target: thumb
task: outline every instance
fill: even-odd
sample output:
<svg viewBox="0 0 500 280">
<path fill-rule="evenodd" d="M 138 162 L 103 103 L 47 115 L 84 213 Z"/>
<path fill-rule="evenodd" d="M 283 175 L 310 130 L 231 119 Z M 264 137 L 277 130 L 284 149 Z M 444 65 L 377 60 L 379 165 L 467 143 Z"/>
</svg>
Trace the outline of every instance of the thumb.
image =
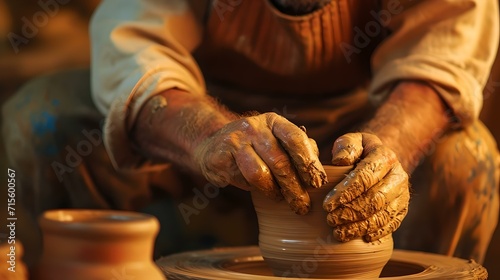
<svg viewBox="0 0 500 280">
<path fill-rule="evenodd" d="M 332 164 L 334 165 L 341 166 L 354 165 L 361 156 L 363 151 L 363 147 L 362 142 L 363 138 L 361 133 L 348 133 L 338 138 L 335 142 L 332 149 Z"/>
</svg>

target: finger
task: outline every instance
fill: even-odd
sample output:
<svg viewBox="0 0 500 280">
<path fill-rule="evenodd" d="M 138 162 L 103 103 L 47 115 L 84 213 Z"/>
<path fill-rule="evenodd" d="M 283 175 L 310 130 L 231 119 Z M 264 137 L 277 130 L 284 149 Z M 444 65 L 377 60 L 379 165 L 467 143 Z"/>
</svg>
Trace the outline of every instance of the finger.
<svg viewBox="0 0 500 280">
<path fill-rule="evenodd" d="M 355 164 L 361 156 L 363 151 L 362 140 L 362 133 L 348 133 L 338 138 L 334 143 L 332 150 L 332 165 L 346 166 Z"/>
<path fill-rule="evenodd" d="M 309 138 L 309 140 L 310 144 L 313 149 L 315 155 L 318 156 L 319 156 L 319 149 L 315 140 L 311 138 Z"/>
<path fill-rule="evenodd" d="M 268 167 L 256 153 L 252 147 L 248 145 L 244 145 L 234 153 L 234 159 L 241 173 L 250 187 L 257 189 L 263 193 L 266 196 L 274 200 L 278 200 L 282 197 L 278 186 L 275 182 Z"/>
<path fill-rule="evenodd" d="M 303 182 L 308 186 L 317 188 L 327 183 L 326 174 L 322 165 L 319 160 L 315 147 L 312 146 L 306 133 L 298 127 L 284 118 L 273 113 L 266 114 L 268 124 L 271 129 L 273 134 L 278 140 L 291 159 L 294 166 Z"/>
<path fill-rule="evenodd" d="M 256 152 L 269 168 L 273 177 L 279 186 L 282 194 L 285 199 L 295 213 L 302 215 L 306 214 L 310 208 L 310 199 L 307 191 L 303 188 L 299 177 L 288 155 L 271 132 L 272 131 L 263 131 L 260 137 L 253 140 L 252 144 Z"/>
<path fill-rule="evenodd" d="M 372 242 L 377 240 L 392 233 L 398 229 L 408 212 L 408 207 L 405 207 L 402 211 L 397 214 L 396 217 L 391 220 L 388 224 L 374 232 L 368 234 L 363 237 L 363 239 L 367 242 Z"/>
<path fill-rule="evenodd" d="M 336 186 L 333 190 L 329 192 L 324 201 L 323 206 L 327 212 L 331 212 L 336 208 L 352 201 L 380 181 L 393 167 L 397 160 L 396 156 L 390 149 L 385 146 L 380 145 L 375 147 L 374 147 L 366 157 L 357 164 L 355 169 L 349 173 L 347 177 L 338 184 Z"/>
<path fill-rule="evenodd" d="M 390 223 L 397 215 L 403 208 L 407 207 L 408 203 L 407 195 L 403 194 L 400 199 L 395 200 L 390 203 L 387 208 L 383 210 L 378 212 L 367 219 L 361 221 L 355 222 L 348 224 L 335 227 L 333 233 L 336 239 L 342 242 L 346 242 L 359 237 L 364 236 L 370 233 L 373 233 Z"/>
<path fill-rule="evenodd" d="M 348 223 L 364 220 L 387 207 L 387 204 L 396 199 L 405 192 L 409 192 L 408 187 L 408 174 L 403 170 L 402 166 L 398 163 L 387 175 L 385 178 L 376 184 L 365 193 L 353 201 L 335 209 L 327 215 L 328 223 L 332 226 L 336 226 Z"/>
<path fill-rule="evenodd" d="M 216 161 L 211 161 L 213 169 L 208 175 L 207 177 L 213 179 L 217 176 L 219 182 L 228 182 L 223 185 L 218 187 L 224 187 L 229 184 L 244 190 L 249 191 L 253 190 L 254 188 L 248 184 L 248 183 L 241 173 L 240 169 L 236 163 L 233 155 L 227 150 L 222 153 L 219 153 L 217 158 L 220 160 Z M 225 157 L 220 155 L 225 154 Z M 213 183 L 210 179 L 209 181 Z"/>
<path fill-rule="evenodd" d="M 243 190 L 248 191 L 252 191 L 256 189 L 248 183 L 245 178 L 242 174 L 237 165 L 238 164 L 234 164 L 232 169 L 234 169 L 230 172 L 231 180 L 230 184 Z"/>
<path fill-rule="evenodd" d="M 209 158 L 201 161 L 208 163 L 201 165 L 201 170 L 204 175 L 208 181 L 218 187 L 224 187 L 233 182 L 232 181 L 232 177 L 229 171 L 230 170 L 234 169 L 233 165 L 234 163 L 233 156 L 229 150 L 219 150 L 218 152 L 210 154 Z"/>
</svg>

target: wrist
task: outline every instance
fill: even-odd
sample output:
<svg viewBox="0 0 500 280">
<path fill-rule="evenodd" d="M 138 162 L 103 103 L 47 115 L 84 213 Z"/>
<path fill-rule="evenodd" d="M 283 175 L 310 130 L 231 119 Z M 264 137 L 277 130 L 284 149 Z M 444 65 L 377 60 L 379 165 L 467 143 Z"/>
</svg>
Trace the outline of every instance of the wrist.
<svg viewBox="0 0 500 280">
<path fill-rule="evenodd" d="M 396 86 L 386 101 L 377 111 L 374 117 L 363 129 L 364 132 L 372 133 L 378 136 L 384 144 L 390 148 L 397 154 L 400 161 L 406 171 L 411 172 L 418 165 L 422 158 L 429 155 L 429 149 L 450 126 L 450 112 L 443 101 L 435 90 L 430 85 L 420 82 L 410 82 L 402 82 Z"/>
<path fill-rule="evenodd" d="M 219 106 L 207 96 L 195 94 L 176 89 L 170 89 L 159 94 L 149 99 L 141 109 L 133 130 L 133 138 L 136 142 L 139 150 L 146 156 L 156 160 L 176 163 L 191 169 L 197 169 L 194 159 L 193 151 L 203 140 L 212 135 L 225 125 L 231 121 L 231 114 L 223 111 Z"/>
</svg>

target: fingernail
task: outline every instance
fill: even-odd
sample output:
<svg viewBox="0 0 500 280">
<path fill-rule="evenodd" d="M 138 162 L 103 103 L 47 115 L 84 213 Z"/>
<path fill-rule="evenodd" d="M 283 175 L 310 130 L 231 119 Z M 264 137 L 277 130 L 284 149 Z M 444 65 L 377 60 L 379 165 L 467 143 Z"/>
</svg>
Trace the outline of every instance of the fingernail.
<svg viewBox="0 0 500 280">
<path fill-rule="evenodd" d="M 323 204 L 323 209 L 327 212 L 331 212 L 333 210 L 331 206 L 329 205 L 331 204 Z"/>
<path fill-rule="evenodd" d="M 337 227 L 338 228 L 335 228 L 333 232 L 334 234 L 335 239 L 341 242 L 346 242 L 350 241 L 350 238 L 347 236 L 346 236 L 345 232 L 344 232 Z"/>
<path fill-rule="evenodd" d="M 353 163 L 352 154 L 347 151 L 343 149 L 343 150 L 338 151 L 336 154 L 335 153 L 332 160 L 332 164 L 337 165 L 352 165 Z"/>
<path fill-rule="evenodd" d="M 375 234 L 368 234 L 364 236 L 363 235 L 363 240 L 366 242 L 373 242 L 374 238 L 377 235 Z"/>
<path fill-rule="evenodd" d="M 300 215 L 304 215 L 308 213 L 310 209 L 310 205 L 309 203 L 301 202 L 303 201 L 294 200 L 290 205 L 292 209 L 296 214 Z"/>
<path fill-rule="evenodd" d="M 325 172 L 317 170 L 319 171 L 317 172 L 315 172 L 313 177 L 312 178 L 312 184 L 311 184 L 313 188 L 319 188 L 328 183 L 327 177 Z"/>
<path fill-rule="evenodd" d="M 327 203 L 323 205 L 324 210 L 328 212 L 331 212 L 337 208 L 339 206 L 335 203 L 330 203 L 332 202 L 328 203 Z"/>
<path fill-rule="evenodd" d="M 334 215 L 329 214 L 327 217 L 327 221 L 330 226 L 334 227 L 338 225 L 338 224 L 334 216 Z"/>
<path fill-rule="evenodd" d="M 340 206 L 340 205 L 337 200 L 332 198 L 335 194 L 336 192 L 336 188 L 335 188 L 329 192 L 326 196 L 323 201 L 323 206 L 324 210 L 328 212 L 332 212 L 335 209 Z"/>
</svg>

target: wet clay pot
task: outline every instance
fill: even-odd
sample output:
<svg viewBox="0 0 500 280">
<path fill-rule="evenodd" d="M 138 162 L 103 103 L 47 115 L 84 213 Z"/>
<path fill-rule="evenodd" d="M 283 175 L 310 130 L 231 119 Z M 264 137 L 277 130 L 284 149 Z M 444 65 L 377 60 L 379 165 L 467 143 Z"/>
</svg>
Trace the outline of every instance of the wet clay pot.
<svg viewBox="0 0 500 280">
<path fill-rule="evenodd" d="M 237 247 L 217 248 L 209 250 L 192 251 L 175 254 L 160 258 L 157 263 L 165 273 L 169 279 L 223 280 L 272 280 L 283 279 L 274 275 L 263 259 L 259 248 L 255 246 L 248 247 Z M 395 249 L 391 258 L 382 271 L 380 278 L 353 277 L 352 279 L 369 279 L 374 280 L 378 279 L 397 280 L 428 280 L 432 279 L 439 280 L 469 280 L 473 279 L 480 280 L 488 279 L 488 273 L 485 268 L 472 260 L 461 259 L 442 255 L 420 252 L 405 251 Z M 320 278 L 307 278 L 288 278 L 295 280 L 305 279 L 316 280 Z M 328 278 L 333 280 L 338 278 Z"/>
<path fill-rule="evenodd" d="M 159 223 L 155 217 L 144 214 L 132 212 L 100 210 L 52 210 L 44 213 L 39 221 L 42 230 L 44 251 L 41 259 L 36 268 L 35 279 L 44 280 L 82 280 L 137 279 L 160 280 L 165 278 L 152 259 L 153 253 L 154 240 L 159 230 Z"/>
<path fill-rule="evenodd" d="M 294 213 L 285 201 L 275 202 L 257 192 L 252 192 L 252 198 L 259 222 L 259 245 L 263 258 L 276 276 L 284 277 L 313 278 L 377 278 L 390 258 L 393 250 L 392 236 L 385 237 L 375 242 L 367 243 L 361 239 L 357 239 L 344 243 L 338 242 L 333 238 L 332 229 L 327 223 L 326 218 L 327 214 L 322 207 L 323 201 L 328 192 L 334 188 L 336 184 L 342 180 L 352 167 L 345 167 L 325 166 L 329 183 L 318 189 L 308 189 L 311 202 L 311 209 L 308 214 L 301 216 Z"/>
</svg>

